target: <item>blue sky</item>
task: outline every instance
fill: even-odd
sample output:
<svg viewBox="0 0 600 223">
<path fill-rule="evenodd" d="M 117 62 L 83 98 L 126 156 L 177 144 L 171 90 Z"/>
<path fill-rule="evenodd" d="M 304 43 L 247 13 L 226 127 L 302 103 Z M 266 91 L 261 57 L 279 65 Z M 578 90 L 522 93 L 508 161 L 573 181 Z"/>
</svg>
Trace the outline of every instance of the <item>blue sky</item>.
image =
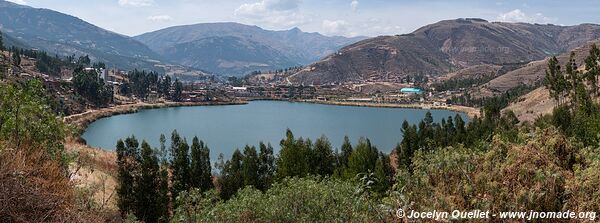
<svg viewBox="0 0 600 223">
<path fill-rule="evenodd" d="M 457 0 L 450 1 L 434 0 L 417 0 L 413 1 L 403 0 L 76 0 L 10 0 L 17 3 L 24 4 L 34 7 L 47 8 L 73 15 L 106 29 L 131 36 L 171 26 L 189 24 L 211 22 L 237 22 L 259 26 L 266 29 L 280 30 L 298 27 L 304 31 L 319 32 L 328 35 L 356 36 L 360 35 L 371 36 L 409 33 L 422 26 L 446 19 L 473 17 L 496 21 L 540 23 L 545 24 L 570 25 L 584 23 L 600 23 L 600 0 L 573 0 L 569 1 L 557 0 L 501 0 L 491 1 Z"/>
</svg>

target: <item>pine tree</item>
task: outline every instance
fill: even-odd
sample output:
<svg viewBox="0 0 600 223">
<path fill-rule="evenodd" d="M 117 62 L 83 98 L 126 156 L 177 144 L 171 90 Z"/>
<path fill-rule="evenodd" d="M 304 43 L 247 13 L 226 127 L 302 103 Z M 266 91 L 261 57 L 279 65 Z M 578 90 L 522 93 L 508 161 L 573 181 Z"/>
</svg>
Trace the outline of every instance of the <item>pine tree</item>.
<svg viewBox="0 0 600 223">
<path fill-rule="evenodd" d="M 220 177 L 219 182 L 221 189 L 220 194 L 221 198 L 226 200 L 232 197 L 236 193 L 238 189 L 242 188 L 244 183 L 242 173 L 242 165 L 243 155 L 239 150 L 235 150 L 232 156 L 231 160 L 227 161 L 222 168 Z"/>
<path fill-rule="evenodd" d="M 212 181 L 210 159 L 209 154 L 209 150 L 205 143 L 196 137 L 194 137 L 191 148 L 191 187 L 199 189 L 204 192 L 212 188 Z"/>
<path fill-rule="evenodd" d="M 397 164 L 398 168 L 403 168 L 410 171 L 413 156 L 415 151 L 417 151 L 419 147 L 419 138 L 416 125 L 410 126 L 406 120 L 403 124 L 402 134 L 403 132 L 403 138 L 400 144 L 396 146 L 395 150 L 397 154 Z"/>
<path fill-rule="evenodd" d="M 255 147 L 253 146 L 251 147 L 247 145 L 244 149 L 243 153 L 244 155 L 242 163 L 242 174 L 245 186 L 252 186 L 258 189 L 259 183 L 259 158 Z"/>
<path fill-rule="evenodd" d="M 594 44 L 590 50 L 589 55 L 585 60 L 586 68 L 586 73 L 585 75 L 586 79 L 591 87 L 592 87 L 592 91 L 594 95 L 598 95 L 598 76 L 600 76 L 600 49 Z"/>
<path fill-rule="evenodd" d="M 158 159 L 151 148 L 149 144 L 144 141 L 142 143 L 140 158 L 140 169 L 139 178 L 135 185 L 136 187 L 135 191 L 136 195 L 136 215 L 142 222 L 158 222 L 162 214 L 159 207 L 161 207 L 160 200 L 161 196 L 159 192 L 160 180 Z"/>
<path fill-rule="evenodd" d="M 343 143 L 341 147 L 340 162 L 340 164 L 342 168 L 346 168 L 348 164 L 348 160 L 353 151 L 353 149 L 348 136 L 345 136 L 344 139 Z"/>
<path fill-rule="evenodd" d="M 166 138 L 164 134 L 161 134 L 159 140 L 160 145 L 160 149 L 156 152 L 159 158 L 161 165 L 166 165 L 168 162 L 168 152 L 166 148 Z"/>
<path fill-rule="evenodd" d="M 561 99 L 566 89 L 566 81 L 560 67 L 557 57 L 552 57 L 548 63 L 548 67 L 546 71 L 546 75 L 544 80 L 544 84 L 549 91 L 551 95 L 560 106 L 561 102 Z"/>
<path fill-rule="evenodd" d="M 204 144 L 200 150 L 200 159 L 199 164 L 201 167 L 202 172 L 200 174 L 200 187 L 201 191 L 207 191 L 213 188 L 214 188 L 212 175 L 212 171 L 210 157 L 210 150 L 209 148 L 206 144 L 202 143 L 200 144 Z"/>
<path fill-rule="evenodd" d="M 201 156 L 201 149 L 204 145 L 203 146 L 204 143 L 199 141 L 198 137 L 194 137 L 192 141 L 192 144 L 190 149 L 191 151 L 190 164 L 191 162 L 190 173 L 190 187 L 195 188 L 200 188 L 201 183 L 202 165 L 200 164 Z"/>
<path fill-rule="evenodd" d="M 173 100 L 179 102 L 180 100 L 181 102 L 183 98 L 182 97 L 183 85 L 177 78 L 174 83 L 174 91 L 172 96 Z"/>
<path fill-rule="evenodd" d="M 117 177 L 117 186 L 116 191 L 118 200 L 117 201 L 117 206 L 121 212 L 121 216 L 124 217 L 134 208 L 135 197 L 134 196 L 134 189 L 133 187 L 134 183 L 134 179 L 132 173 L 131 174 L 132 160 L 130 154 L 129 155 L 124 142 L 121 140 L 119 140 L 116 145 L 117 161 L 118 166 Z"/>
<path fill-rule="evenodd" d="M 275 157 L 273 153 L 273 149 L 270 144 L 266 145 L 262 142 L 260 142 L 259 147 L 260 147 L 259 160 L 259 167 L 258 171 L 259 175 L 259 184 L 257 188 L 262 191 L 266 191 L 272 184 L 275 171 L 276 167 L 275 166 Z"/>
<path fill-rule="evenodd" d="M 173 159 L 171 164 L 172 174 L 172 197 L 176 199 L 180 192 L 184 191 L 189 189 L 190 185 L 190 174 L 189 147 L 185 139 L 181 139 L 181 138 L 175 130 L 172 135 L 172 153 Z"/>
</svg>

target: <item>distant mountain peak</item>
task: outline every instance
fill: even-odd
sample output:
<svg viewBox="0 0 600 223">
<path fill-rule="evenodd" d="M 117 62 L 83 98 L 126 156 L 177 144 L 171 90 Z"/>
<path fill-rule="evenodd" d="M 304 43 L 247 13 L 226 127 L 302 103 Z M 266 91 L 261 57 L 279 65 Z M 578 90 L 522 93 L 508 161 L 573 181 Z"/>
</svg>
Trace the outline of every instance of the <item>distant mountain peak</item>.
<svg viewBox="0 0 600 223">
<path fill-rule="evenodd" d="M 283 69 L 288 67 L 312 63 L 334 52 L 342 47 L 360 40 L 362 38 L 329 37 L 316 33 L 305 33 L 297 27 L 287 30 L 276 31 L 263 29 L 257 26 L 234 23 L 201 23 L 192 25 L 171 27 L 133 37 L 137 40 L 145 44 L 159 54 L 164 56 L 169 60 L 190 67 L 207 70 L 215 73 L 233 75 L 243 75 L 258 70 L 266 70 Z"/>
</svg>

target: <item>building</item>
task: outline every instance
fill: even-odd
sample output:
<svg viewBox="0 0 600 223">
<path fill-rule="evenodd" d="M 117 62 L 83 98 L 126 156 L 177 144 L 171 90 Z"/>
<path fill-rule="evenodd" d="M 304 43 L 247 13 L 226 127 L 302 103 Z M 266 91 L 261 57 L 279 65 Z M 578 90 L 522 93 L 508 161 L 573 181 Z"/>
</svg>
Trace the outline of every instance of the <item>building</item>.
<svg viewBox="0 0 600 223">
<path fill-rule="evenodd" d="M 423 90 L 422 90 L 418 88 L 402 88 L 400 91 L 401 93 L 406 94 L 423 94 Z"/>
</svg>

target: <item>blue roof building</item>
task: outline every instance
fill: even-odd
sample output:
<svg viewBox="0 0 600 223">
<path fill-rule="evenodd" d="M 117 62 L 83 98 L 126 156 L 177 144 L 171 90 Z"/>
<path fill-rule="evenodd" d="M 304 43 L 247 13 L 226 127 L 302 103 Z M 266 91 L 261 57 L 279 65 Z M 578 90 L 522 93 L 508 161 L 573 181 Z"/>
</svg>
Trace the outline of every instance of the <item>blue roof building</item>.
<svg viewBox="0 0 600 223">
<path fill-rule="evenodd" d="M 399 91 L 402 93 L 409 94 L 422 94 L 423 92 L 424 91 L 418 88 L 403 88 Z"/>
</svg>

